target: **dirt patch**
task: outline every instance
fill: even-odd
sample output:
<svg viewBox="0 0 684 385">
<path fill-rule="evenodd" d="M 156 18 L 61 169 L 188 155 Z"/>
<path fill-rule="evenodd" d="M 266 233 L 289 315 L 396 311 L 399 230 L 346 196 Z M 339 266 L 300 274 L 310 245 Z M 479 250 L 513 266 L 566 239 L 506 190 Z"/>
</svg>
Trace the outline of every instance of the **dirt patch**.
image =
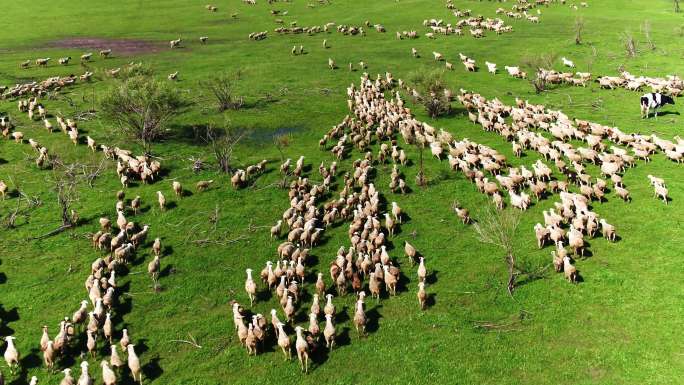
<svg viewBox="0 0 684 385">
<path fill-rule="evenodd" d="M 129 56 L 156 53 L 161 51 L 167 47 L 163 43 L 142 40 L 128 39 L 118 39 L 86 38 L 80 37 L 78 38 L 68 38 L 52 41 L 47 44 L 47 47 L 54 48 L 81 49 L 85 51 L 90 50 L 94 51 L 108 49 L 112 49 L 112 56 Z"/>
</svg>

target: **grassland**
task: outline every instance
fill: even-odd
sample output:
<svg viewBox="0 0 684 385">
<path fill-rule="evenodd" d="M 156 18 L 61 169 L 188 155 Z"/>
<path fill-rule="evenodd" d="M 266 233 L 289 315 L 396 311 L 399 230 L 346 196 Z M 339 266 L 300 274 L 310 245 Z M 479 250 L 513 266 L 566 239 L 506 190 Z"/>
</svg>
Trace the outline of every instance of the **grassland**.
<svg viewBox="0 0 684 385">
<path fill-rule="evenodd" d="M 577 263 L 585 281 L 573 286 L 554 273 L 520 286 L 512 299 L 505 292 L 506 267 L 498 250 L 481 244 L 470 227 L 462 225 L 449 208 L 455 198 L 477 217 L 488 202 L 463 176 L 450 172 L 446 163 L 427 160 L 428 188 L 414 186 L 415 166 L 404 170 L 413 192 L 400 197 L 387 191 L 389 169 L 381 169 L 375 182 L 388 200 L 396 200 L 411 218 L 391 241 L 396 247 L 409 239 L 426 256 L 433 279 L 427 287 L 435 302 L 423 313 L 417 307 L 415 273 L 405 266 L 406 280 L 399 296 L 368 305 L 372 331 L 367 338 L 358 339 L 349 320 L 340 319 L 341 345 L 325 357 L 317 357 L 311 372 L 305 376 L 273 350 L 249 358 L 235 339 L 228 300 L 248 301 L 243 289 L 245 268 L 261 269 L 266 260 L 275 258 L 276 241 L 269 238 L 268 229 L 288 206 L 287 191 L 274 187 L 280 155 L 272 143 L 274 133 L 290 133 L 290 145 L 284 149 L 286 157 L 305 155 L 309 165 L 332 160 L 330 152 L 318 150 L 318 138 L 347 114 L 345 88 L 362 74 L 346 70 L 346 62 L 366 61 L 369 74 L 389 72 L 406 79 L 412 72 L 442 68 L 429 57 L 434 49 L 456 62 L 458 52 L 503 65 L 515 65 L 540 52 L 572 58 L 581 70 L 613 76 L 621 65 L 632 73 L 655 76 L 680 73 L 684 16 L 672 12 L 670 1 L 595 1 L 579 12 L 558 4 L 543 9 L 540 25 L 513 20 L 515 32 L 476 40 L 465 36 L 397 41 L 394 30 L 422 30 L 423 18 L 452 18 L 442 1 L 342 1 L 309 9 L 304 1 L 247 6 L 237 1 L 217 3 L 218 13 L 207 12 L 202 3 L 179 1 L 38 1 L 6 3 L 0 16 L 0 85 L 84 72 L 78 64 L 21 70 L 19 62 L 40 57 L 80 56 L 84 50 L 54 47 L 53 41 L 73 38 L 136 39 L 159 44 L 158 52 L 94 61 L 97 81 L 65 90 L 63 97 L 45 102 L 49 110 L 69 116 L 92 107 L 94 99 L 113 83 L 103 72 L 135 60 L 150 64 L 160 79 L 180 70 L 178 86 L 199 103 L 174 121 L 172 135 L 153 148 L 169 174 L 156 184 L 131 186 L 127 197 L 142 196 L 145 210 L 134 221 L 151 225 L 151 235 L 161 237 L 169 252 L 162 260 L 161 292 L 155 293 L 146 272 L 149 251 L 140 252 L 128 275 L 121 278 L 123 301 L 116 314 L 117 330 L 128 327 L 137 343 L 147 384 L 349 383 L 568 384 L 674 384 L 681 381 L 684 306 L 680 265 L 684 192 L 680 167 L 659 155 L 627 172 L 624 179 L 634 198 L 629 204 L 612 197 L 593 209 L 616 226 L 621 240 L 613 244 L 599 238 L 590 241 L 592 257 Z M 113 163 L 91 187 L 81 187 L 78 211 L 87 224 L 53 237 L 32 239 L 61 225 L 55 195 L 49 188 L 50 171 L 36 169 L 30 156 L 31 147 L 0 140 L 0 179 L 13 180 L 26 194 L 40 198 L 42 205 L 14 229 L 0 229 L 0 335 L 15 334 L 26 371 L 11 384 L 24 384 L 34 374 L 42 384 L 59 384 L 60 375 L 47 375 L 37 350 L 42 324 L 56 331 L 59 318 L 71 314 L 84 297 L 83 279 L 97 253 L 88 246 L 87 235 L 97 229 L 97 217 L 114 214 L 114 192 L 120 188 Z M 677 113 L 649 121 L 639 120 L 637 92 L 560 87 L 536 96 L 530 84 L 501 74 L 466 73 L 461 66 L 444 75 L 451 89 L 467 88 L 510 103 L 516 96 L 562 110 L 570 116 L 618 126 L 626 132 L 656 133 L 668 138 L 679 134 L 682 119 Z M 252 131 L 236 150 L 235 161 L 238 167 L 268 158 L 270 171 L 245 190 L 232 190 L 228 177 L 208 168 L 197 174 L 191 171 L 189 157 L 201 157 L 211 166 L 212 158 L 204 144 L 192 137 L 193 127 L 227 123 Z M 275 28 L 269 9 L 289 10 L 285 22 L 297 21 L 298 25 L 381 23 L 389 30 L 383 35 L 370 29 L 366 37 L 277 35 L 258 42 L 247 40 L 248 33 Z M 51 134 L 16 112 L 15 101 L 1 101 L 0 111 L 10 113 L 25 134 L 40 141 L 66 160 L 97 163 L 103 155 L 72 144 L 61 134 Z M 217 72 L 245 70 L 238 92 L 247 98 L 247 108 L 217 114 L 209 96 L 197 83 Z M 519 160 L 511 155 L 510 144 L 472 124 L 461 113 L 432 121 L 415 105 L 418 118 L 506 153 L 513 165 L 530 164 L 537 158 L 531 152 Z M 540 201 L 522 216 L 515 252 L 532 265 L 549 263 L 549 249 L 537 250 L 532 227 L 555 199 Z M 218 181 L 208 192 L 187 197 L 163 214 L 155 206 L 155 191 L 162 190 L 171 197 L 170 179 L 189 185 L 206 178 Z M 326 231 L 324 243 L 314 250 L 317 264 L 309 270 L 325 272 L 338 247 L 349 243 L 344 225 Z M 108 122 L 97 118 L 79 123 L 82 132 L 102 142 L 138 149 Z M 672 203 L 667 206 L 654 199 L 645 175 L 654 173 L 668 181 Z M 456 5 L 493 18 L 498 2 L 455 1 Z M 628 30 L 641 42 L 638 57 L 627 59 L 619 37 Z M 577 14 L 587 22 L 583 45 L 575 45 L 572 29 Z M 651 23 L 656 50 L 646 49 L 640 29 L 645 19 Z M 254 310 L 265 315 L 278 304 L 273 298 L 256 303 Z M 480 321 L 509 325 L 502 330 L 487 331 L 474 326 Z M 183 49 L 167 50 L 167 42 L 180 36 L 186 41 Z M 16 197 L 0 203 L 3 218 L 18 203 Z M 338 308 L 354 309 L 352 295 L 335 300 Z M 292 57 L 290 48 L 302 43 L 308 54 Z M 171 341 L 188 339 L 191 334 L 202 348 Z M 328 71 L 326 58 L 333 57 L 342 68 Z M 410 56 L 411 46 L 424 54 L 419 60 Z M 209 44 L 201 47 L 196 38 L 209 35 Z M 415 149 L 406 149 L 411 160 L 418 158 Z M 96 375 L 100 356 L 90 362 Z M 392 249 L 391 256 L 400 258 L 401 249 Z M 195 239 L 216 241 L 198 245 Z M 322 49 L 323 37 L 332 48 Z M 341 166 L 348 171 L 349 158 Z"/>
</svg>

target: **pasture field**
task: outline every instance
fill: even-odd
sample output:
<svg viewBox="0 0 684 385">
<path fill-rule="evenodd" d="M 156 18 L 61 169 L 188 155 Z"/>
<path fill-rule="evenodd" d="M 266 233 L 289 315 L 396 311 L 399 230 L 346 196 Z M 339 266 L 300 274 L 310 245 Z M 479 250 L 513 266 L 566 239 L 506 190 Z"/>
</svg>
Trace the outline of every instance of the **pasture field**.
<svg viewBox="0 0 684 385">
<path fill-rule="evenodd" d="M 444 62 L 434 62 L 431 51 L 439 51 L 456 67 L 442 76 L 450 90 L 466 89 L 514 105 L 516 97 L 562 111 L 570 117 L 616 126 L 628 133 L 655 134 L 669 140 L 682 133 L 681 98 L 657 119 L 639 119 L 639 93 L 623 89 L 605 90 L 592 81 L 587 87 L 554 86 L 537 95 L 529 81 L 509 77 L 503 65 L 520 65 L 541 54 L 555 58 L 554 69 L 563 70 L 560 56 L 574 60 L 577 70 L 616 77 L 621 69 L 643 76 L 683 75 L 684 13 L 675 13 L 670 0 L 588 0 L 588 8 L 553 3 L 541 8 L 540 24 L 495 14 L 496 7 L 510 8 L 515 2 L 453 0 L 455 6 L 486 17 L 501 17 L 514 32 L 474 39 L 470 35 L 425 37 L 424 18 L 457 22 L 443 0 L 334 0 L 328 3 L 300 1 L 249 4 L 236 0 L 216 0 L 217 12 L 208 12 L 203 2 L 175 0 L 63 1 L 4 2 L 0 21 L 0 86 L 93 71 L 93 81 L 65 88 L 41 100 L 51 115 L 84 116 L 78 123 L 80 136 L 141 153 L 141 147 L 99 114 L 97 100 L 118 81 L 105 72 L 138 61 L 150 66 L 159 80 L 178 70 L 177 88 L 194 103 L 170 123 L 168 135 L 151 149 L 164 170 L 153 184 L 133 183 L 126 189 L 126 198 L 142 197 L 141 213 L 127 219 L 151 226 L 148 240 L 118 279 L 119 302 L 113 313 L 116 340 L 127 327 L 141 361 L 144 384 L 444 384 L 678 384 L 684 371 L 684 282 L 681 266 L 684 212 L 683 166 L 658 153 L 622 174 L 633 200 L 625 203 L 610 191 L 603 202 L 593 201 L 592 209 L 616 227 L 619 238 L 614 244 L 600 237 L 588 239 L 590 255 L 575 262 L 583 280 L 572 285 L 550 267 L 552 245 L 538 250 L 533 227 L 558 198 L 557 194 L 537 201 L 521 215 L 514 242 L 514 253 L 527 267 L 545 269 L 538 277 L 521 282 L 511 298 L 506 289 L 507 269 L 501 249 L 480 242 L 472 225 L 463 225 L 451 207 L 456 200 L 477 220 L 493 203 L 468 180 L 425 151 L 426 187 L 416 186 L 418 150 L 397 140 L 412 162 L 401 168 L 411 192 L 397 195 L 389 190 L 391 163 L 377 165 L 373 180 L 387 208 L 395 200 L 407 215 L 387 249 L 403 270 L 397 297 L 367 298 L 368 336 L 359 338 L 353 324 L 355 295 L 336 297 L 338 343 L 332 351 L 314 353 L 308 375 L 300 372 L 296 357 L 288 363 L 272 337 L 257 356 L 247 356 L 233 329 L 231 299 L 250 309 L 244 286 L 246 268 L 254 269 L 260 293 L 251 311 L 269 316 L 274 307 L 284 319 L 277 300 L 257 278 L 266 261 L 277 259 L 276 248 L 284 239 L 271 239 L 269 229 L 289 206 L 288 190 L 279 187 L 281 159 L 305 157 L 305 175 L 319 184 L 318 164 L 336 160 L 328 149 L 319 149 L 319 138 L 348 114 L 346 88 L 363 76 L 357 62 L 365 61 L 370 77 L 387 72 L 407 81 L 415 74 L 444 69 Z M 41 121 L 31 121 L 17 110 L 17 98 L 0 99 L 0 115 L 10 115 L 18 131 L 40 142 L 63 160 L 104 167 L 91 185 L 80 184 L 74 208 L 81 218 L 77 227 L 44 237 L 61 225 L 60 208 L 51 181 L 53 171 L 36 167 L 34 149 L 9 139 L 0 139 L 0 181 L 41 203 L 12 228 L 4 226 L 9 215 L 26 200 L 12 192 L 0 205 L 0 336 L 14 335 L 21 357 L 21 370 L 12 377 L 4 361 L 0 368 L 8 384 L 26 384 L 36 375 L 40 384 L 60 384 L 62 373 L 48 374 L 39 349 L 42 326 L 47 325 L 53 338 L 63 317 L 71 316 L 88 294 L 83 285 L 92 261 L 102 254 L 90 246 L 90 235 L 99 229 L 98 219 L 104 215 L 115 221 L 115 193 L 121 188 L 115 162 L 81 144 L 74 146 L 65 134 L 45 131 Z M 515 158 L 509 142 L 471 122 L 458 100 L 451 114 L 433 119 L 402 90 L 404 99 L 418 120 L 500 151 L 512 166 L 531 165 L 540 157 L 533 150 Z M 231 175 L 217 172 L 212 151 L 196 134 L 211 125 L 248 132 L 233 152 L 233 166 L 240 169 L 266 158 L 267 170 L 242 189 L 231 188 Z M 325 230 L 321 244 L 312 249 L 305 290 L 294 324 L 306 325 L 316 274 L 321 271 L 330 287 L 328 268 L 340 246 L 349 247 L 348 223 L 341 221 Z M 211 93 L 200 83 L 219 73 L 243 72 L 235 90 L 246 102 L 239 110 L 216 111 Z M 302 25 L 381 23 L 386 33 L 367 27 L 365 36 L 346 36 L 336 32 L 313 34 L 275 34 L 276 18 Z M 85 348 L 85 338 L 76 338 L 72 353 L 57 363 L 55 368 L 71 367 L 77 378 L 81 359 L 88 359 L 95 383 L 101 383 L 100 361 L 109 357 L 109 347 L 99 339 L 97 358 L 77 357 Z M 416 246 L 427 262 L 429 305 L 423 312 L 418 306 L 416 268 L 409 265 L 403 251 L 404 240 Z M 164 248 L 157 291 L 146 269 L 153 256 L 150 245 L 159 236 Z M 363 154 L 354 148 L 341 162 L 328 199 L 338 197 L 344 175 Z M 669 190 L 669 205 L 654 198 L 647 174 L 663 177 Z M 477 60 L 478 72 L 466 72 L 457 56 L 459 52 Z M 624 35 L 632 35 L 638 45 L 635 58 L 625 55 Z M 179 200 L 170 187 L 174 179 L 193 192 Z M 585 21 L 582 44 L 576 46 L 574 26 L 578 17 Z M 397 40 L 395 31 L 417 30 L 419 38 Z M 156 192 L 161 190 L 169 201 L 167 211 L 158 210 Z M 195 192 L 195 182 L 215 180 L 206 192 Z M 266 40 L 249 40 L 250 32 L 269 31 Z M 488 74 L 484 61 L 498 63 L 499 74 Z M 94 60 L 81 66 L 78 57 L 91 50 Z M 207 167 L 194 173 L 191 163 L 199 157 Z M 280 149 L 273 144 L 276 136 L 287 137 L 288 144 Z M 97 57 L 97 50 L 112 47 L 112 58 Z M 36 67 L 34 59 L 51 57 L 47 68 Z M 182 37 L 182 47 L 170 50 L 168 41 Z M 134 384 L 127 368 L 119 383 Z M 58 57 L 73 57 L 68 67 L 57 64 Z M 291 55 L 294 46 L 304 46 L 305 54 Z M 589 165 L 586 171 L 599 177 L 598 166 Z M 333 58 L 339 68 L 330 71 L 327 58 Z M 31 68 L 21 69 L 19 63 L 31 59 Z M 420 58 L 411 57 L 412 46 L 420 52 Z M 377 155 L 379 142 L 370 146 Z"/>
</svg>

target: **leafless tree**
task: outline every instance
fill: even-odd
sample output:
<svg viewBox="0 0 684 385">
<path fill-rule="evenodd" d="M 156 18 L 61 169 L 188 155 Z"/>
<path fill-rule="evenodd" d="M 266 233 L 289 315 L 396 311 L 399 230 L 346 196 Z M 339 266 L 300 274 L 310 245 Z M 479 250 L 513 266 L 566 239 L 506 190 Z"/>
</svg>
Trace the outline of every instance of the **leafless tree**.
<svg viewBox="0 0 684 385">
<path fill-rule="evenodd" d="M 222 73 L 200 82 L 201 87 L 209 90 L 216 99 L 218 111 L 221 112 L 232 109 L 232 110 L 236 110 L 240 108 L 244 105 L 244 101 L 243 97 L 235 95 L 235 86 L 242 76 L 242 71 L 239 70 L 231 74 Z"/>
<path fill-rule="evenodd" d="M 235 129 L 230 126 L 228 123 L 222 131 L 213 127 L 208 127 L 205 132 L 203 139 L 210 147 L 216 160 L 219 171 L 224 173 L 228 173 L 232 172 L 232 157 L 235 146 L 246 136 L 248 132 L 247 130 Z"/>
<path fill-rule="evenodd" d="M 514 252 L 514 239 L 517 228 L 520 221 L 520 212 L 513 210 L 505 210 L 499 211 L 488 206 L 480 216 L 478 220 L 473 226 L 477 234 L 479 240 L 483 243 L 494 245 L 502 250 L 505 254 L 504 258 L 508 268 L 508 278 L 507 289 L 511 296 L 515 288 L 516 280 L 520 272 L 517 267 Z"/>
<path fill-rule="evenodd" d="M 413 96 L 416 103 L 420 103 L 424 107 L 427 114 L 432 118 L 448 114 L 451 110 L 451 106 L 450 101 L 445 92 L 447 88 L 443 78 L 443 72 L 439 71 L 426 72 L 418 72 L 411 75 L 411 81 L 415 84 L 418 94 Z"/>
<path fill-rule="evenodd" d="M 680 4 L 679 0 L 674 0 L 674 11 L 675 13 L 679 13 L 680 11 Z"/>
<path fill-rule="evenodd" d="M 637 44 L 632 34 L 628 30 L 621 35 L 621 40 L 627 56 L 632 58 L 637 56 Z"/>
<path fill-rule="evenodd" d="M 576 45 L 580 45 L 582 42 L 582 34 L 584 30 L 585 24 L 584 19 L 581 17 L 577 17 L 575 21 L 574 27 L 575 33 L 575 41 Z"/>
<path fill-rule="evenodd" d="M 285 162 L 285 158 L 284 149 L 290 145 L 291 141 L 291 136 L 288 134 L 276 134 L 273 138 L 273 142 L 280 155 L 281 160 L 281 164 Z M 280 188 L 287 188 L 288 184 L 288 180 L 289 174 L 283 174 L 283 177 L 280 183 Z"/>
<path fill-rule="evenodd" d="M 651 26 L 650 22 L 647 20 L 643 22 L 642 29 L 648 45 L 650 50 L 655 51 L 657 47 L 651 36 Z"/>
</svg>

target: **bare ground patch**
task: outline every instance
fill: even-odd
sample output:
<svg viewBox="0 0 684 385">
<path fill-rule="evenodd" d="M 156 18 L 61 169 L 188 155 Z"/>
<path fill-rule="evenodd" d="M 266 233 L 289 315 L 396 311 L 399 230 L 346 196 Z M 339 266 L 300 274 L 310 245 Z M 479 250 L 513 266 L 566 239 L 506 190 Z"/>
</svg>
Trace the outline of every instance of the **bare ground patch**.
<svg viewBox="0 0 684 385">
<path fill-rule="evenodd" d="M 65 38 L 49 42 L 46 46 L 52 48 L 81 49 L 85 51 L 90 50 L 96 51 L 97 50 L 111 49 L 113 56 L 130 56 L 155 53 L 165 50 L 166 46 L 162 43 L 143 40 L 129 39 L 117 39 L 89 38 L 79 37 L 77 38 Z"/>
</svg>

